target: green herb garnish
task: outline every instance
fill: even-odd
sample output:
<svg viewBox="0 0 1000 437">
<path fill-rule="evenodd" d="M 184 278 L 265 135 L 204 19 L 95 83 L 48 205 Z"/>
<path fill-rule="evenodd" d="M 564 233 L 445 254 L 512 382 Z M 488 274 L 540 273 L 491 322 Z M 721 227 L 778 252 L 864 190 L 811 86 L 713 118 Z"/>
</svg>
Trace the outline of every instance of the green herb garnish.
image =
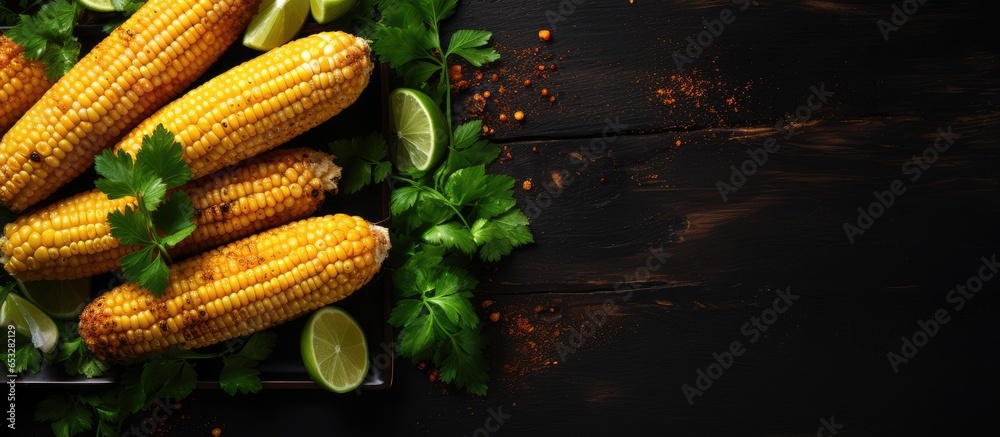
<svg viewBox="0 0 1000 437">
<path fill-rule="evenodd" d="M 447 48 L 441 46 L 440 22 L 454 12 L 456 0 L 399 0 L 379 3 L 381 19 L 369 28 L 373 51 L 402 77 L 404 86 L 424 90 L 445 110 L 449 129 L 449 146 L 446 158 L 434 168 L 424 171 L 409 169 L 390 176 L 394 186 L 390 202 L 393 269 L 393 283 L 397 299 L 388 322 L 399 328 L 398 351 L 413 361 L 430 360 L 439 368 L 442 379 L 472 393 L 485 395 L 489 376 L 480 321 L 470 300 L 478 283 L 469 271 L 480 261 L 493 262 L 511 253 L 513 248 L 533 242 L 527 218 L 515 204 L 513 177 L 486 172 L 486 167 L 499 157 L 500 148 L 481 138 L 482 121 L 472 121 L 452 128 L 450 87 L 448 71 L 449 57 L 457 55 L 476 67 L 498 59 L 500 55 L 487 45 L 492 33 L 481 30 L 460 30 L 452 33 Z M 387 163 L 386 143 L 378 135 L 336 143 L 331 146 L 346 174 L 348 169 L 359 169 L 361 185 L 377 181 Z"/>
<path fill-rule="evenodd" d="M 54 0 L 43 5 L 35 15 L 19 15 L 20 21 L 3 35 L 24 48 L 24 56 L 30 60 L 40 60 L 46 67 L 46 77 L 53 82 L 69 71 L 78 60 L 81 45 L 73 35 L 73 30 L 81 11 L 72 0 Z"/>
<path fill-rule="evenodd" d="M 114 389 L 97 393 L 91 392 L 55 395 L 48 397 L 36 406 L 35 415 L 37 420 L 52 422 L 51 427 L 56 436 L 71 436 L 94 428 L 96 419 L 96 436 L 120 436 L 122 423 L 131 415 L 143 409 L 166 403 L 165 409 L 173 410 L 173 403 L 187 397 L 197 387 L 198 379 L 192 360 L 222 358 L 223 366 L 219 379 L 220 387 L 233 396 L 236 392 L 255 393 L 261 389 L 258 367 L 260 361 L 269 356 L 276 342 L 277 334 L 270 332 L 259 332 L 252 335 L 238 352 L 229 350 L 216 353 L 202 353 L 178 349 L 169 350 L 156 358 L 130 366 L 120 376 Z"/>
<path fill-rule="evenodd" d="M 167 265 L 170 261 L 167 249 L 175 245 L 194 231 L 195 225 L 193 219 L 194 211 L 189 198 L 183 191 L 177 190 L 167 195 L 167 190 L 179 187 L 190 180 L 190 167 L 182 160 L 183 148 L 162 125 L 158 125 L 151 136 L 143 136 L 142 146 L 134 161 L 130 155 L 123 151 L 116 153 L 108 149 L 95 158 L 95 170 L 101 177 L 94 184 L 111 199 L 131 196 L 137 200 L 135 207 L 129 205 L 122 211 L 114 211 L 108 215 L 111 234 L 123 244 L 141 246 L 139 250 L 125 256 L 122 261 L 122 272 L 127 280 L 149 290 L 158 298 L 165 291 L 169 272 Z"/>
</svg>

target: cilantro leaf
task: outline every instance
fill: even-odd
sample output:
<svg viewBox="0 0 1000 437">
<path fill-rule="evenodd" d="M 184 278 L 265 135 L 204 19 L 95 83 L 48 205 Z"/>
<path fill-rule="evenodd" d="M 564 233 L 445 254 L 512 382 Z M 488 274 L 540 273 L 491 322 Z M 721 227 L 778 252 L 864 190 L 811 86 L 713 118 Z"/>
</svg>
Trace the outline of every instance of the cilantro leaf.
<svg viewBox="0 0 1000 437">
<path fill-rule="evenodd" d="M 142 138 L 142 146 L 135 158 L 137 171 L 143 172 L 160 179 L 162 184 L 169 188 L 179 187 L 191 179 L 190 168 L 183 159 L 183 146 L 175 140 L 175 136 L 166 129 L 163 125 L 159 123 L 151 134 Z"/>
<path fill-rule="evenodd" d="M 456 332 L 448 341 L 443 342 L 434 357 L 435 363 L 439 365 L 442 378 L 447 381 L 454 381 L 459 388 L 464 388 L 473 394 L 485 395 L 489 378 L 487 371 L 488 366 L 484 354 L 485 344 L 481 332 L 477 329 L 465 329 Z"/>
<path fill-rule="evenodd" d="M 394 307 L 387 322 L 393 326 L 406 326 L 410 324 L 418 317 L 425 308 L 422 302 L 416 299 L 404 299 L 399 301 L 399 304 Z"/>
<path fill-rule="evenodd" d="M 76 337 L 66 341 L 60 341 L 59 347 L 59 351 L 53 363 L 63 363 L 65 371 L 70 375 L 75 375 L 82 374 L 89 378 L 93 378 L 104 374 L 110 367 L 101 361 L 96 359 L 85 345 L 82 339 L 78 335 L 72 334 Z"/>
<path fill-rule="evenodd" d="M 378 55 L 380 60 L 387 63 L 394 68 L 402 68 L 412 61 L 422 58 L 429 58 L 432 54 L 419 43 L 425 39 L 423 28 L 405 28 L 381 26 L 376 29 L 376 36 L 372 43 L 372 48 Z"/>
<path fill-rule="evenodd" d="M 473 167 L 464 168 L 456 171 L 449 176 L 444 187 L 444 193 L 453 204 L 458 205 L 463 205 L 476 200 L 483 196 L 488 188 L 481 183 L 485 178 L 485 166 L 479 165 Z"/>
<path fill-rule="evenodd" d="M 41 369 L 42 355 L 41 351 L 34 346 L 30 337 L 17 334 L 15 336 L 16 347 L 14 351 L 13 372 L 18 373 L 26 371 L 33 374 L 37 373 Z"/>
<path fill-rule="evenodd" d="M 400 187 L 393 190 L 390 196 L 390 212 L 395 215 L 414 206 L 420 197 L 420 189 L 416 187 Z"/>
<path fill-rule="evenodd" d="M 486 63 L 494 61 L 501 57 L 494 49 L 485 47 L 492 36 L 491 32 L 480 30 L 459 30 L 453 33 L 448 48 L 448 53 L 460 56 L 474 66 L 479 67 Z"/>
<path fill-rule="evenodd" d="M 171 193 L 169 199 L 165 202 L 156 210 L 151 213 L 153 222 L 158 229 L 162 230 L 165 235 L 162 242 L 169 247 L 174 246 L 195 230 L 194 217 L 194 209 L 188 195 L 182 191 L 178 190 Z"/>
<path fill-rule="evenodd" d="M 340 140 L 330 143 L 329 149 L 335 156 L 335 162 L 343 168 L 343 175 L 339 183 L 339 188 L 347 195 L 358 191 L 365 186 L 372 183 L 380 183 L 386 178 L 391 170 L 391 165 L 387 160 L 387 148 L 384 138 L 380 133 L 375 132 L 365 137 L 357 137 L 347 140 Z"/>
<path fill-rule="evenodd" d="M 426 313 L 410 320 L 408 324 L 402 326 L 399 335 L 399 349 L 402 354 L 414 358 L 422 357 L 425 353 L 435 342 L 433 315 L 429 313 Z"/>
<path fill-rule="evenodd" d="M 94 168 L 97 174 L 103 176 L 95 181 L 96 187 L 107 195 L 110 200 L 129 196 L 135 196 L 136 192 L 133 186 L 134 163 L 132 157 L 124 151 L 120 151 L 116 154 L 112 149 L 106 149 L 95 158 Z"/>
<path fill-rule="evenodd" d="M 224 365 L 219 378 L 220 387 L 227 393 L 234 396 L 237 391 L 246 394 L 251 393 L 255 393 L 263 387 L 258 376 L 260 372 L 257 368 L 258 363 L 241 355 L 230 355 L 223 359 Z"/>
<path fill-rule="evenodd" d="M 471 230 L 476 242 L 481 245 L 480 255 L 483 260 L 489 262 L 498 261 L 501 257 L 511 254 L 511 249 L 534 241 L 530 231 L 527 227 L 529 221 L 522 211 L 513 209 L 490 221 L 481 220 L 474 223 Z"/>
<path fill-rule="evenodd" d="M 122 244 L 129 245 L 135 245 L 153 243 L 146 228 L 146 217 L 134 209 L 130 206 L 126 206 L 123 211 L 113 211 L 106 216 L 113 236 L 119 240 Z"/>
<path fill-rule="evenodd" d="M 154 296 L 159 297 L 165 292 L 167 286 L 167 282 L 169 274 L 169 270 L 162 254 L 156 253 L 150 263 L 143 267 L 136 281 L 140 286 L 147 289 L 152 292 Z"/>
<path fill-rule="evenodd" d="M 277 334 L 267 331 L 259 332 L 252 335 L 240 351 L 238 355 L 250 360 L 261 361 L 268 357 L 272 351 L 277 341 Z"/>
<path fill-rule="evenodd" d="M 441 294 L 439 293 L 425 300 L 429 303 L 435 305 L 441 308 L 450 321 L 463 329 L 471 329 L 479 326 L 479 319 L 469 299 L 472 293 L 455 293 Z"/>
<path fill-rule="evenodd" d="M 56 436 L 68 436 L 78 434 L 84 431 L 92 429 L 94 422 L 94 416 L 92 411 L 74 396 L 66 395 L 53 395 L 36 404 L 35 415 L 36 419 L 53 422 L 50 427 Z"/>
<path fill-rule="evenodd" d="M 24 48 L 24 56 L 31 60 L 41 60 L 46 67 L 46 76 L 50 81 L 55 81 L 71 69 L 79 57 L 80 44 L 73 35 L 73 28 L 82 10 L 76 6 L 75 2 L 67 0 L 54 0 L 45 4 L 33 15 L 20 15 L 20 22 L 5 33 L 7 37 Z"/>
<path fill-rule="evenodd" d="M 197 376 L 191 364 L 184 360 L 178 359 L 154 359 L 143 364 L 140 380 L 143 392 L 148 400 L 167 397 L 174 399 L 184 398 L 192 392 L 197 385 Z"/>
<path fill-rule="evenodd" d="M 477 251 L 477 246 L 472 234 L 465 226 L 456 221 L 453 221 L 433 226 L 423 234 L 423 239 L 429 243 L 440 244 L 450 249 L 455 248 L 466 254 L 472 255 Z"/>
<path fill-rule="evenodd" d="M 177 187 L 190 180 L 190 167 L 182 160 L 183 148 L 175 142 L 175 136 L 165 129 L 162 124 L 156 126 L 152 134 L 143 137 L 143 146 L 137 154 L 135 161 L 125 151 L 113 152 L 107 149 L 95 159 L 95 170 L 101 177 L 94 184 L 111 199 L 129 196 L 137 198 L 137 205 L 107 214 L 112 236 L 127 245 L 144 246 L 122 258 L 122 270 L 127 280 L 149 290 L 158 297 L 165 291 L 169 277 L 167 248 L 174 246 L 193 232 L 195 228 L 193 219 L 194 211 L 188 196 L 183 191 L 174 191 L 166 202 L 167 189 Z"/>
</svg>

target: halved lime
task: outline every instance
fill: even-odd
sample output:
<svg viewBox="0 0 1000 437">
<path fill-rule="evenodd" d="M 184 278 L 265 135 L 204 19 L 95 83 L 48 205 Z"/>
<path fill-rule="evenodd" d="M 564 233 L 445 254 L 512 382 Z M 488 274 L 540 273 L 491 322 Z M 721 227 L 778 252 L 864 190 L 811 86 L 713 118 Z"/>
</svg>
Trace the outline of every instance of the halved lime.
<svg viewBox="0 0 1000 437">
<path fill-rule="evenodd" d="M 24 283 L 25 290 L 24 297 L 29 300 L 52 317 L 65 320 L 72 319 L 79 315 L 88 302 L 91 289 L 91 282 L 89 278 L 81 278 L 70 280 L 54 280 L 32 281 Z"/>
<path fill-rule="evenodd" d="M 324 24 L 333 21 L 343 16 L 348 12 L 356 5 L 358 0 L 310 0 L 312 17 L 319 23 Z"/>
<path fill-rule="evenodd" d="M 330 305 L 318 310 L 308 318 L 301 337 L 301 352 L 304 364 L 311 378 L 327 390 L 339 393 L 349 392 L 362 384 L 368 372 L 369 367 L 368 350 L 364 333 L 355 319 L 342 309 Z"/>
<path fill-rule="evenodd" d="M 249 24 L 243 38 L 243 45 L 253 49 L 266 51 L 282 45 L 292 40 L 302 27 L 309 13 L 310 7 L 310 0 L 264 0 Z"/>
<path fill-rule="evenodd" d="M 26 299 L 14 293 L 10 293 L 0 307 L 0 325 L 5 326 L 13 325 L 17 333 L 31 337 L 33 345 L 45 353 L 51 352 L 57 345 L 59 334 L 57 326 L 53 320 L 39 308 Z"/>
<path fill-rule="evenodd" d="M 397 168 L 402 169 L 414 168 L 423 171 L 430 169 L 443 155 L 448 146 L 448 128 L 442 112 L 431 97 L 420 91 L 407 88 L 397 88 L 390 93 L 390 119 L 396 139 L 394 158 Z"/>
<path fill-rule="evenodd" d="M 82 6 L 86 9 L 93 11 L 104 12 L 111 12 L 116 10 L 111 0 L 76 0 L 77 3 Z"/>
</svg>

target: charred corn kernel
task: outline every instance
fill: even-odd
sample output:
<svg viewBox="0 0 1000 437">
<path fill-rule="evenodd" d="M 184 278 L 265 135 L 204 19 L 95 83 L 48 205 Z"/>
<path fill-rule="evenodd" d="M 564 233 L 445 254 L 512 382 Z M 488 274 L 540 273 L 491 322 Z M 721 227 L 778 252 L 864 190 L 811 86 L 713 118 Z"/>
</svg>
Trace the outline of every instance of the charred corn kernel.
<svg viewBox="0 0 1000 437">
<path fill-rule="evenodd" d="M 100 359 L 127 360 L 148 352 L 165 350 L 174 347 L 197 348 L 266 329 L 301 316 L 321 307 L 345 298 L 370 281 L 379 270 L 391 246 L 387 229 L 370 223 L 359 217 L 338 214 L 306 219 L 277 227 L 172 265 L 166 293 L 158 298 L 133 284 L 125 284 L 103 294 L 88 305 L 80 317 L 79 332 L 88 348 Z M 330 236 L 340 226 L 366 231 L 372 249 L 366 251 L 372 261 L 349 271 L 330 268 L 333 248 L 352 244 L 345 239 L 336 240 L 322 250 L 315 245 L 316 236 Z"/>
<path fill-rule="evenodd" d="M 365 40 L 342 32 L 325 32 L 295 40 L 265 53 L 212 79 L 162 108 L 125 137 L 116 147 L 134 156 L 142 146 L 142 136 L 150 134 L 160 123 L 176 135 L 176 140 L 185 147 L 184 159 L 190 165 L 193 178 L 197 178 L 281 144 L 331 118 L 353 103 L 367 85 L 374 65 L 370 58 L 370 49 Z"/>
<path fill-rule="evenodd" d="M 78 62 L 71 70 L 54 84 L 4 135 L 0 144 L 0 200 L 12 210 L 21 211 L 43 199 L 84 171 L 103 148 L 114 144 L 140 122 L 183 91 L 215 61 L 239 36 L 257 10 L 261 0 L 150 0 Z"/>
<path fill-rule="evenodd" d="M 180 187 L 190 197 L 194 210 L 196 230 L 169 251 L 174 259 L 220 245 L 268 228 L 309 216 L 316 211 L 324 200 L 326 191 L 336 192 L 341 170 L 330 155 L 310 149 L 297 148 L 273 150 Z M 98 190 L 92 190 L 66 199 L 19 218 L 6 226 L 0 240 L 0 261 L 8 272 L 24 281 L 44 279 L 67 279 L 85 277 L 117 269 L 125 255 L 135 250 L 133 246 L 122 245 L 110 233 L 107 216 L 110 212 L 123 209 L 128 205 L 135 206 L 135 199 L 130 197 L 112 200 Z M 265 189 L 259 182 L 263 180 L 275 182 Z M 262 214 L 266 205 L 271 205 L 272 214 Z"/>
<path fill-rule="evenodd" d="M 4 36 L 0 36 L 0 135 L 5 132 L 52 86 L 52 82 L 45 78 L 45 66 L 38 60 L 30 61 L 23 54 L 23 48 Z"/>
</svg>

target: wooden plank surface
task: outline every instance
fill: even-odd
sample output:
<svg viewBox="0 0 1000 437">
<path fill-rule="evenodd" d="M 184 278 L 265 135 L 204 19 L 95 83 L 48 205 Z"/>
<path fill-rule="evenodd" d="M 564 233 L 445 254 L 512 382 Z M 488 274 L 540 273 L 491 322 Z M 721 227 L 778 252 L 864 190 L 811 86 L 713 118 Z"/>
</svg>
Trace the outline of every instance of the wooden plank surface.
<svg viewBox="0 0 1000 437">
<path fill-rule="evenodd" d="M 481 115 L 510 155 L 491 168 L 533 185 L 517 192 L 519 204 L 529 211 L 537 243 L 484 270 L 478 300 L 485 325 L 493 377 L 488 396 L 477 398 L 428 379 L 428 372 L 400 359 L 393 389 L 338 397 L 315 391 L 277 391 L 233 398 L 218 391 L 200 389 L 181 407 L 181 416 L 158 425 L 157 435 L 203 435 L 218 425 L 226 435 L 299 434 L 320 429 L 342 435 L 585 435 L 604 434 L 810 436 L 831 419 L 841 427 L 836 435 L 967 435 L 990 423 L 1000 385 L 993 370 L 998 319 L 997 278 L 959 307 L 955 287 L 978 275 L 982 261 L 1000 253 L 997 101 L 998 53 L 992 33 L 997 16 L 981 1 L 927 2 L 885 41 L 875 22 L 892 19 L 891 1 L 754 1 L 745 11 L 728 1 L 585 1 L 552 26 L 546 12 L 561 13 L 559 0 L 540 2 L 465 1 L 447 27 L 491 29 L 504 61 L 483 71 L 456 103 L 457 118 Z M 737 16 L 685 71 L 678 71 L 672 54 L 727 7 Z M 941 309 L 949 319 L 897 373 L 887 358 Z M 844 229 L 896 182 L 907 189 L 852 244 Z M 746 350 L 690 404 L 684 390 L 736 341 Z M 808 101 L 811 88 L 822 83 L 833 94 L 786 138 L 773 126 Z M 723 198 L 717 184 L 725 181 L 770 139 L 779 146 L 743 185 Z M 763 331 L 751 325 L 773 307 L 779 289 L 800 296 Z M 924 169 L 909 160 L 925 153 L 950 126 L 955 141 Z M 483 114 L 471 107 L 471 96 L 488 89 L 494 96 Z M 498 121 L 519 108 L 528 114 L 524 123 Z M 491 412 L 509 414 L 498 428 L 488 428 Z M 542 28 L 554 29 L 550 43 L 540 43 L 535 33 Z M 553 105 L 539 95 L 543 87 L 558 98 Z M 547 72 L 534 76 L 538 64 Z"/>
</svg>

